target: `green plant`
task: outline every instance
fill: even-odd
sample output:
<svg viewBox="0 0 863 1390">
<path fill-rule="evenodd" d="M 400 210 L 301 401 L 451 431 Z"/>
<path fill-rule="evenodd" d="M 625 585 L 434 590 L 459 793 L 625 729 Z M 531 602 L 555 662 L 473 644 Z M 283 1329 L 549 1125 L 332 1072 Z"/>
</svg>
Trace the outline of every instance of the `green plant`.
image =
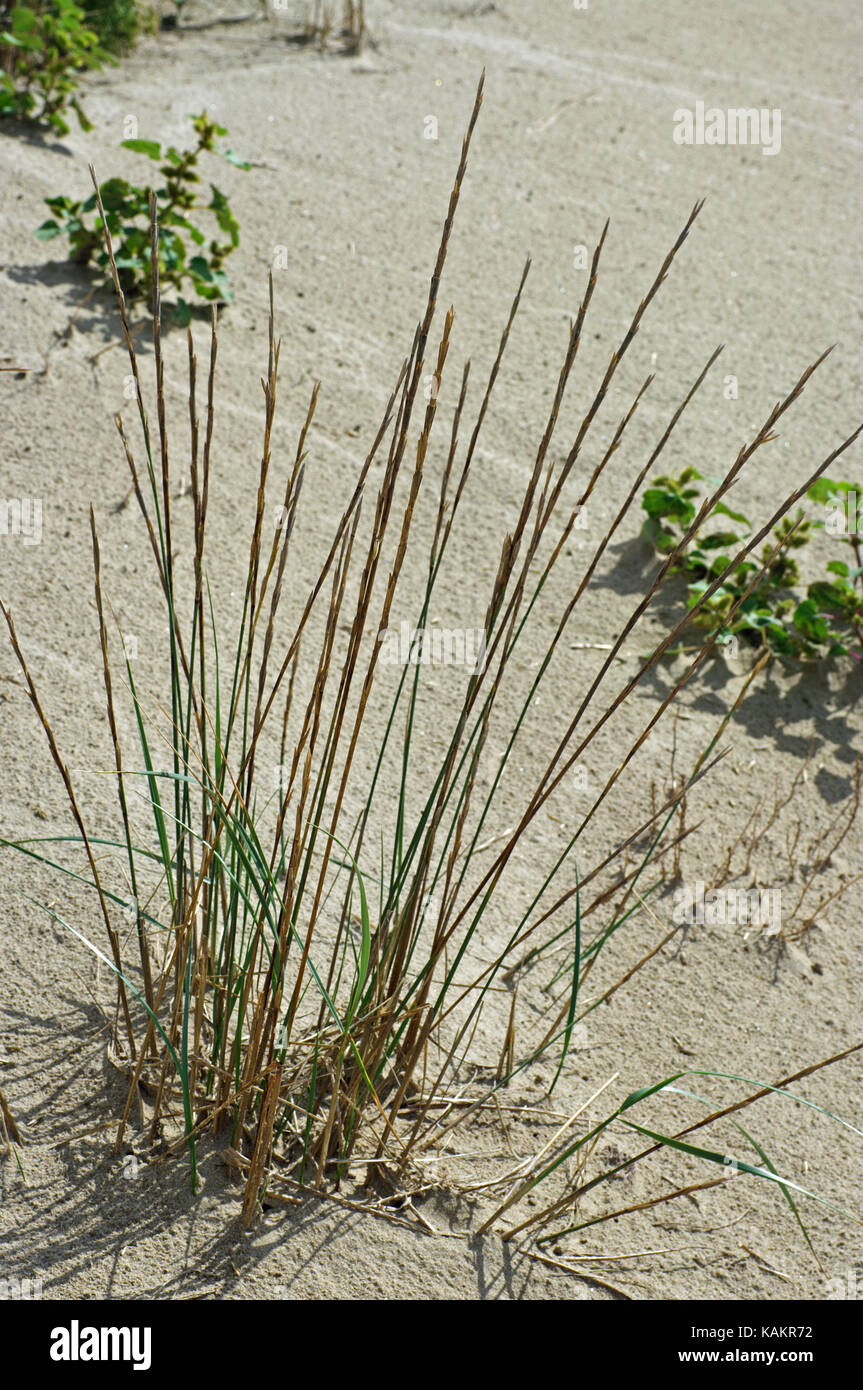
<svg viewBox="0 0 863 1390">
<path fill-rule="evenodd" d="M 641 533 L 660 555 L 677 554 L 667 573 L 685 578 L 688 607 L 700 604 L 695 623 L 724 643 L 738 637 L 753 648 L 766 648 L 779 656 L 801 662 L 846 655 L 863 660 L 863 570 L 857 534 L 846 534 L 839 524 L 834 529 L 852 549 L 855 564 L 833 559 L 825 566 L 833 578 L 812 583 L 801 594 L 799 566 L 788 552 L 807 546 L 817 529 L 830 529 L 829 521 L 808 519 L 801 509 L 794 520 L 784 518 L 758 559 L 731 557 L 751 531 L 749 519 L 720 501 L 709 508 L 703 500 L 702 475 L 689 466 L 678 477 L 660 476 L 643 492 L 642 507 L 647 514 Z M 807 492 L 808 499 L 825 507 L 837 518 L 859 494 L 854 485 L 821 477 Z M 709 587 L 713 592 L 701 603 Z"/>
<path fill-rule="evenodd" d="M 97 34 L 100 42 L 108 49 L 115 52 L 123 52 L 131 47 L 142 30 L 143 24 L 141 10 L 138 0 L 80 0 L 90 25 Z"/>
<path fill-rule="evenodd" d="M 45 199 L 54 216 L 38 228 L 35 235 L 46 241 L 66 233 L 70 243 L 70 258 L 82 265 L 94 260 L 110 281 L 111 268 L 97 209 L 100 197 L 109 232 L 116 239 L 115 260 L 123 292 L 131 296 L 144 295 L 152 307 L 154 286 L 150 227 L 152 198 L 158 222 L 158 274 L 160 284 L 180 290 L 187 280 L 200 300 L 230 303 L 232 294 L 223 265 L 239 242 L 239 227 L 225 195 L 211 182 L 209 203 L 198 201 L 198 163 L 201 153 L 217 154 L 245 171 L 251 166 L 228 149 L 219 149 L 214 142 L 228 132 L 212 121 L 205 112 L 192 119 L 198 142 L 184 153 L 171 146 L 163 151 L 159 143 L 143 139 L 127 139 L 122 146 L 146 156 L 153 162 L 165 161 L 159 169 L 166 183 L 156 190 L 115 177 L 101 184 L 98 191 L 82 202 L 63 196 Z M 206 239 L 193 216 L 204 209 L 211 214 L 226 240 Z M 179 298 L 173 312 L 177 322 L 188 323 L 191 311 L 184 298 Z"/>
<path fill-rule="evenodd" d="M 70 129 L 63 115 L 68 108 L 74 110 L 81 127 L 87 131 L 92 128 L 75 93 L 79 87 L 78 74 L 82 68 L 100 69 L 103 62 L 114 62 L 109 53 L 100 46 L 98 35 L 87 26 L 84 11 L 72 0 L 55 0 L 48 6 L 39 3 L 29 5 L 15 4 L 3 19 L 4 27 L 0 35 L 4 70 L 0 78 L 0 116 L 46 123 L 61 135 Z"/>
<path fill-rule="evenodd" d="M 562 608 L 548 612 L 548 580 L 639 406 L 643 386 L 572 501 L 582 452 L 615 374 L 701 208 L 697 204 L 631 321 L 559 467 L 550 452 L 595 287 L 606 231 L 596 246 L 585 296 L 570 330 L 553 399 L 521 499 L 491 566 L 481 661 L 463 671 L 451 701 L 435 695 L 430 717 L 415 640 L 426 628 L 463 514 L 480 436 L 527 279 L 526 264 L 464 443 L 470 365 L 457 386 L 448 441 L 435 433 L 452 340 L 453 309 L 432 340 L 438 291 L 483 91 L 479 86 L 421 319 L 355 483 L 309 590 L 293 549 L 318 390 L 313 390 L 283 482 L 271 537 L 272 442 L 280 356 L 271 307 L 261 460 L 238 611 L 227 638 L 217 620 L 208 530 L 217 338 L 213 313 L 205 429 L 198 427 L 197 357 L 189 334 L 189 458 L 195 545 L 178 543 L 168 435 L 158 293 L 153 328 L 157 425 L 151 427 L 116 262 L 109 251 L 135 390 L 144 453 L 137 464 L 121 419 L 118 426 L 165 616 L 166 655 L 139 670 L 127 649 L 119 657 L 103 589 L 99 529 L 90 511 L 96 614 L 117 797 L 117 834 L 93 839 L 7 606 L 1 606 L 26 688 L 64 783 L 77 832 L 73 859 L 68 835 L 1 843 L 91 889 L 105 930 L 108 954 L 52 907 L 45 910 L 116 973 L 116 1054 L 125 1059 L 130 1084 L 118 1148 L 142 1079 L 152 1100 L 148 1139 L 188 1153 L 195 1186 L 199 1137 L 228 1132 L 230 1162 L 245 1175 L 244 1220 L 249 1225 L 265 1195 L 296 1185 L 333 1186 L 354 1166 L 371 1173 L 420 1174 L 424 1156 L 541 1057 L 550 1058 L 553 1091 L 573 1046 L 575 1028 L 636 974 L 647 955 L 591 999 L 584 994 L 596 961 L 662 882 L 676 807 L 711 770 L 715 747 L 744 691 L 680 787 L 639 826 L 609 817 L 598 862 L 580 865 L 583 832 L 603 810 L 631 760 L 711 647 L 709 641 L 600 786 L 563 849 L 520 896 L 516 853 L 533 865 L 541 812 L 659 658 L 656 654 L 612 692 L 621 646 L 644 615 L 681 548 L 672 550 L 591 682 L 576 688 L 537 780 L 509 779 L 537 716 L 536 696 L 602 556 L 716 358 L 715 352 L 670 420 Z M 542 1182 L 552 1203 L 526 1220 L 548 1224 L 621 1168 L 611 1159 L 588 1181 L 583 1168 L 598 1135 L 680 1081 L 682 1073 L 628 1095 L 585 1135 L 572 1140 L 572 1118 L 528 1167 L 490 1221 Z M 392 673 L 380 657 L 409 568 L 421 577 L 410 659 Z M 472 1040 L 494 990 L 513 997 L 497 1069 L 474 1065 Z M 652 1142 L 636 1160 L 675 1149 L 723 1167 L 724 1156 L 683 1136 L 730 1113 L 727 1107 L 672 1134 L 632 1125 Z M 816 362 L 768 417 L 721 484 L 727 488 L 801 392 Z M 527 991 L 535 968 L 551 970 L 552 1002 L 519 1012 L 513 981 Z M 777 1186 L 795 1213 L 796 1183 L 782 1177 L 752 1140 L 759 1161 L 737 1169 Z M 431 457 L 438 477 L 428 533 L 417 540 L 418 501 Z M 524 689 L 516 681 L 525 633 L 535 633 L 543 658 Z M 139 746 L 131 761 L 122 745 L 116 700 L 124 687 Z M 770 517 L 772 528 L 859 433 L 858 429 Z M 429 716 L 440 743 L 424 766 L 419 721 Z M 778 1091 L 825 1061 L 737 1101 L 734 1110 Z M 674 641 L 711 597 L 709 590 L 665 640 Z M 500 806 L 504 781 L 518 805 L 517 825 Z M 558 1192 L 564 1162 L 575 1157 L 577 1179 Z M 422 403 L 430 364 L 437 386 Z M 512 1186 L 509 1171 L 487 1188 Z"/>
</svg>

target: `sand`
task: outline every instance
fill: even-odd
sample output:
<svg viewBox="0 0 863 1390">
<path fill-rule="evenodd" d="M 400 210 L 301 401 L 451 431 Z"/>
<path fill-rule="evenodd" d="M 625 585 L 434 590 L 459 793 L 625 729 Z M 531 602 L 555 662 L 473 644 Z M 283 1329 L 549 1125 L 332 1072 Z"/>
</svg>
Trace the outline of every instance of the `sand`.
<svg viewBox="0 0 863 1390">
<path fill-rule="evenodd" d="M 32 236 L 50 194 L 86 192 L 88 160 L 100 176 L 140 173 L 140 160 L 118 147 L 134 117 L 140 136 L 183 144 L 190 114 L 208 105 L 253 169 L 219 169 L 241 227 L 241 246 L 228 265 L 236 299 L 220 320 L 220 384 L 212 504 L 219 554 L 218 592 L 227 608 L 240 587 L 259 458 L 269 270 L 272 264 L 283 353 L 275 457 L 287 469 L 313 380 L 322 380 L 296 562 L 302 592 L 348 492 L 421 312 L 463 131 L 482 66 L 487 89 L 439 302 L 456 306 L 454 353 L 484 379 L 527 252 L 534 267 L 487 429 L 440 623 L 481 624 L 493 562 L 526 480 L 585 277 L 577 256 L 612 218 L 590 331 L 560 438 L 562 443 L 696 199 L 708 201 L 617 377 L 599 428 L 612 428 L 648 372 L 656 374 L 618 466 L 627 484 L 714 346 L 726 343 L 723 361 L 670 449 L 665 467 L 720 474 L 809 362 L 831 343 L 837 348 L 734 493 L 760 519 L 858 423 L 860 394 L 860 17 L 849 4 L 596 0 L 584 11 L 565 3 L 368 0 L 374 42 L 360 56 L 325 55 L 287 43 L 296 11 L 225 25 L 254 5 L 190 0 L 186 31 L 146 37 L 121 65 L 87 79 L 85 103 L 95 131 L 62 138 L 3 130 L 2 362 L 29 370 L 1 375 L 3 496 L 43 499 L 43 542 L 28 547 L 0 537 L 0 584 L 71 769 L 101 834 L 113 823 L 90 568 L 88 508 L 92 499 L 102 526 L 106 588 L 144 663 L 157 664 L 161 622 L 138 521 L 114 427 L 128 371 L 110 298 L 89 294 L 94 279 Z M 473 1236 L 493 1207 L 487 1192 L 463 1193 L 532 1153 L 608 1080 L 609 1109 L 633 1088 L 690 1066 L 773 1081 L 857 1043 L 863 955 L 859 884 L 819 912 L 814 927 L 784 949 L 760 930 L 696 924 L 593 1016 L 549 1101 L 550 1061 L 505 1092 L 506 1111 L 464 1129 L 410 1208 L 382 1213 L 361 1189 L 269 1208 L 251 1232 L 241 1230 L 239 1191 L 214 1146 L 204 1152 L 202 1194 L 193 1198 L 184 1161 L 151 1162 L 134 1131 L 118 1156 L 110 1143 L 126 1091 L 109 1050 L 104 1010 L 111 991 L 89 954 L 34 905 L 47 901 L 95 938 L 100 928 L 92 901 L 6 849 L 0 879 L 0 1084 L 24 1139 L 19 1158 L 0 1159 L 2 1277 L 39 1279 L 45 1299 L 820 1299 L 863 1267 L 859 1226 L 815 1201 L 802 1205 L 816 1260 L 779 1191 L 747 1177 L 564 1238 L 554 1266 L 496 1232 Z M 732 721 L 729 754 L 690 808 L 703 829 L 684 849 L 684 877 L 708 881 L 753 808 L 789 788 L 811 746 L 806 780 L 755 856 L 756 882 L 799 894 L 810 842 L 848 800 L 861 730 L 859 669 L 771 670 Z M 651 568 L 631 517 L 590 587 L 566 663 L 550 672 L 540 720 L 520 766 L 540 764 L 556 712 L 567 707 L 627 618 Z M 65 798 L 7 646 L 0 642 L 1 835 L 12 838 L 69 832 Z M 813 1110 L 773 1097 L 740 1117 L 782 1174 L 843 1208 L 859 1209 L 860 1137 Z M 781 110 L 781 149 L 675 144 L 674 113 L 697 104 Z M 682 695 L 678 759 L 691 764 L 740 690 L 746 666 L 717 660 Z M 666 719 L 589 848 L 624 832 L 667 779 L 673 731 Z M 595 1211 L 630 1206 L 717 1173 L 665 1154 L 610 1183 Z M 588 767 L 599 786 L 680 667 L 671 664 L 634 693 Z M 795 1093 L 859 1126 L 860 1054 L 797 1085 Z M 640 916 L 601 974 L 606 987 L 668 930 L 671 895 Z M 575 797 L 556 803 L 518 865 L 524 894 L 579 812 Z M 550 601 L 563 601 L 593 540 L 619 504 L 623 483 L 605 488 Z M 862 828 L 856 825 L 820 878 L 813 908 L 857 872 Z M 167 335 L 168 403 L 182 439 L 185 341 L 177 331 Z M 699 1103 L 665 1099 L 651 1116 L 659 1124 L 697 1118 Z M 688 1086 L 719 1104 L 743 1094 L 729 1083 L 693 1078 Z M 503 1016 L 490 1011 L 479 1060 L 497 1059 Z M 435 762 L 434 713 L 425 708 L 420 769 Z M 644 638 L 627 646 L 618 679 L 635 671 Z M 641 1142 L 619 1126 L 611 1145 L 629 1157 Z M 842 477 L 861 475 L 859 445 L 844 460 Z M 490 918 L 490 945 L 507 924 L 500 904 Z"/>
</svg>

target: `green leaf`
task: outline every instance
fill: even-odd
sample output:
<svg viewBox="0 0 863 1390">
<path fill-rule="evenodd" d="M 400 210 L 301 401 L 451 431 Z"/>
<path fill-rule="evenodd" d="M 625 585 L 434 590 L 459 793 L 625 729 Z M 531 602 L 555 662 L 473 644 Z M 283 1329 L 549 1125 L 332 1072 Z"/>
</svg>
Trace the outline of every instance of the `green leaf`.
<svg viewBox="0 0 863 1390">
<path fill-rule="evenodd" d="M 206 259 L 199 256 L 195 256 L 190 259 L 188 263 L 189 269 L 195 277 L 208 283 L 213 283 L 215 278 Z"/>
<path fill-rule="evenodd" d="M 646 490 L 642 499 L 642 506 L 651 518 L 660 518 L 668 516 L 684 523 L 691 521 L 695 514 L 694 506 L 675 491 L 659 487 L 654 487 Z"/>
<path fill-rule="evenodd" d="M 36 28 L 39 18 L 36 12 L 27 6 L 15 5 L 11 17 L 13 31 L 18 37 Z"/>
<path fill-rule="evenodd" d="M 38 36 L 18 35 L 5 33 L 0 36 L 0 41 L 12 47 L 28 51 L 39 51 L 42 47 L 42 43 Z"/>
<path fill-rule="evenodd" d="M 739 545 L 742 539 L 736 533 L 729 531 L 721 531 L 699 538 L 699 549 L 710 550 L 730 546 Z"/>
<path fill-rule="evenodd" d="M 824 506 L 837 503 L 843 506 L 843 499 L 850 493 L 855 493 L 859 492 L 858 484 L 821 477 L 807 491 L 807 498 L 812 501 Z"/>
<path fill-rule="evenodd" d="M 361 999 L 367 978 L 371 947 L 371 935 L 370 918 L 363 878 L 356 864 L 354 864 L 361 900 L 361 941 L 360 956 L 357 968 L 356 981 L 345 1017 L 345 1029 L 349 1027 Z M 346 853 L 345 846 L 340 846 Z"/>
<path fill-rule="evenodd" d="M 146 206 L 146 198 L 145 191 L 138 188 L 119 177 L 114 177 L 101 184 L 99 190 L 103 205 L 106 210 L 116 211 L 122 215 L 126 215 L 128 211 L 136 212 L 142 203 Z M 95 195 L 92 200 L 95 207 Z"/>
<path fill-rule="evenodd" d="M 215 216 L 221 230 L 230 236 L 232 246 L 237 246 L 239 239 L 239 227 L 225 196 L 215 185 L 210 184 L 212 199 L 209 205 Z"/>
<path fill-rule="evenodd" d="M 195 282 L 196 293 L 209 302 L 222 302 L 229 303 L 233 302 L 233 293 L 227 285 L 221 285 L 217 284 L 209 285 L 204 282 Z"/>
<path fill-rule="evenodd" d="M 152 160 L 157 161 L 162 158 L 161 151 L 161 147 L 158 142 L 142 139 L 128 139 L 121 142 L 122 147 L 145 155 Z"/>
<path fill-rule="evenodd" d="M 740 524 L 744 525 L 751 531 L 751 521 L 742 513 L 733 511 L 727 505 L 720 501 L 716 503 L 711 515 L 723 515 Z"/>
<path fill-rule="evenodd" d="M 772 1168 L 761 1168 L 747 1163 L 730 1155 L 705 1149 L 653 1130 L 629 1120 L 622 1122 L 644 1136 L 662 1145 L 728 1169 L 732 1167 L 737 1170 L 776 1183 L 783 1191 L 787 1197 L 789 1188 L 836 1211 L 841 1209 L 807 1189 L 787 1178 L 780 1175 Z"/>
<path fill-rule="evenodd" d="M 221 151 L 222 156 L 229 162 L 236 167 L 245 171 L 250 170 L 252 166 L 249 162 L 243 159 L 232 151 L 230 149 Z"/>
<path fill-rule="evenodd" d="M 91 132 L 94 128 L 93 124 L 89 119 L 77 99 L 71 99 L 69 105 L 74 110 L 78 120 L 79 126 L 85 133 Z"/>
<path fill-rule="evenodd" d="M 849 585 L 832 584 L 825 582 L 817 582 L 808 586 L 807 594 L 820 612 L 825 612 L 838 616 L 846 616 L 849 612 L 853 613 L 856 604 L 857 596 L 853 588 Z"/>
<path fill-rule="evenodd" d="M 832 497 L 835 496 L 835 484 L 826 478 L 820 477 L 807 491 L 806 496 L 810 500 L 823 505 Z"/>
<path fill-rule="evenodd" d="M 811 599 L 806 599 L 797 605 L 793 615 L 793 622 L 795 627 L 813 642 L 823 643 L 829 639 L 829 627 L 824 618 L 819 615 L 815 602 Z"/>
</svg>

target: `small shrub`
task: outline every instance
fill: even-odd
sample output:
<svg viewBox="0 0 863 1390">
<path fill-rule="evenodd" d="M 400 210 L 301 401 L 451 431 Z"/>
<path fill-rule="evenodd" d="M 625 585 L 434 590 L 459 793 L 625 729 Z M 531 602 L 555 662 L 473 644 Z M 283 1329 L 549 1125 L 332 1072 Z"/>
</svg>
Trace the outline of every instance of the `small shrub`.
<svg viewBox="0 0 863 1390">
<path fill-rule="evenodd" d="M 198 142 L 183 153 L 171 145 L 164 151 L 158 142 L 142 139 L 125 140 L 122 145 L 160 164 L 165 184 L 156 190 L 115 177 L 100 185 L 99 192 L 111 234 L 116 240 L 116 263 L 123 292 L 132 297 L 145 295 L 151 305 L 153 294 L 150 221 L 150 198 L 154 197 L 159 227 L 159 283 L 180 290 L 188 280 L 200 300 L 230 302 L 233 295 L 223 268 L 225 260 L 239 244 L 239 227 L 224 194 L 211 182 L 211 201 L 200 203 L 197 186 L 200 182 L 198 164 L 201 153 L 217 154 L 243 170 L 251 167 L 229 150 L 217 148 L 215 141 L 228 133 L 203 112 L 193 120 Z M 70 241 L 70 259 L 82 265 L 94 260 L 109 280 L 110 265 L 94 193 L 81 202 L 62 195 L 45 200 L 54 215 L 37 229 L 36 236 L 47 241 L 65 233 Z M 205 210 L 212 215 L 226 240 L 208 239 L 193 219 L 193 214 Z M 174 309 L 175 320 L 188 323 L 191 310 L 181 297 Z"/>
<path fill-rule="evenodd" d="M 130 49 L 144 26 L 141 10 L 136 0 L 82 0 L 88 23 L 97 34 L 100 41 L 105 47 L 114 52 L 121 52 Z"/>
<path fill-rule="evenodd" d="M 747 517 L 719 502 L 709 511 L 689 543 L 682 548 L 668 573 L 685 577 L 688 607 L 694 607 L 718 578 L 723 582 L 700 608 L 694 622 L 722 642 L 736 636 L 753 648 L 768 648 L 777 655 L 802 663 L 846 654 L 863 660 L 863 574 L 858 535 L 845 526 L 807 519 L 800 510 L 794 522 L 787 516 L 773 532 L 775 545 L 765 544 L 758 562 L 753 558 L 732 558 L 732 553 L 744 544 L 752 529 Z M 701 475 L 690 466 L 677 477 L 659 476 L 645 492 L 641 504 L 647 515 L 641 533 L 661 555 L 675 552 L 696 518 L 696 504 L 702 498 Z M 789 552 L 806 546 L 817 529 L 835 530 L 853 552 L 851 564 L 834 558 L 825 566 L 830 578 L 809 584 L 804 595 L 801 591 L 799 568 Z M 823 505 L 834 518 L 846 515 L 850 500 L 855 501 L 860 492 L 854 485 L 821 477 L 806 493 L 808 500 Z"/>
<path fill-rule="evenodd" d="M 83 130 L 92 128 L 75 94 L 79 85 L 77 75 L 83 68 L 100 69 L 103 62 L 114 60 L 100 45 L 97 33 L 87 26 L 85 12 L 72 0 L 55 0 L 51 7 L 14 5 L 2 13 L 3 29 L 0 35 L 3 69 L 0 79 L 0 116 L 48 124 L 59 134 L 68 134 L 69 128 L 64 112 L 73 109 Z"/>
</svg>

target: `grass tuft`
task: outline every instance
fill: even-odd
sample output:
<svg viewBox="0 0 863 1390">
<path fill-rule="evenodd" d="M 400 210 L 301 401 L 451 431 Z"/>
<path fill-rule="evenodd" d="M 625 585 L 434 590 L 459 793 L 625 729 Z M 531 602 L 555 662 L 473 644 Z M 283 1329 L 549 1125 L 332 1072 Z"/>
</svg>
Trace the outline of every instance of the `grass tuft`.
<svg viewBox="0 0 863 1390">
<path fill-rule="evenodd" d="M 140 1083 L 147 1083 L 149 1140 L 187 1149 L 195 1187 L 199 1135 L 218 1134 L 244 1182 L 243 1219 L 250 1226 L 265 1195 L 289 1184 L 333 1192 L 351 1168 L 409 1183 L 424 1158 L 543 1057 L 554 1087 L 565 1073 L 577 1026 L 637 974 L 674 935 L 661 924 L 656 943 L 609 986 L 588 997 L 596 962 L 676 872 L 682 842 L 698 828 L 684 825 L 681 808 L 724 756 L 718 743 L 760 664 L 694 765 L 641 824 L 603 823 L 603 853 L 585 863 L 584 837 L 646 739 L 711 652 L 709 637 L 605 780 L 562 852 L 531 884 L 525 911 L 513 911 L 517 853 L 536 844 L 538 816 L 630 696 L 711 598 L 716 579 L 632 675 L 616 681 L 617 657 L 694 535 L 798 399 L 827 354 L 817 359 L 773 408 L 663 562 L 594 676 L 559 714 L 552 751 L 534 780 L 516 780 L 517 809 L 500 810 L 545 677 L 610 541 L 631 517 L 642 487 L 720 354 L 712 352 L 671 416 L 561 611 L 549 613 L 549 583 L 583 507 L 610 478 L 609 467 L 650 384 L 643 382 L 589 476 L 577 469 L 620 364 L 702 211 L 696 203 L 613 353 L 561 463 L 551 454 L 600 270 L 609 225 L 603 227 L 520 504 L 499 547 L 485 606 L 484 660 L 464 669 L 460 692 L 434 701 L 434 722 L 443 749 L 429 777 L 420 766 L 417 715 L 427 697 L 427 664 L 412 659 L 390 680 L 380 653 L 407 575 L 420 581 L 416 632 L 428 624 L 531 263 L 521 273 L 472 429 L 467 429 L 469 366 L 460 373 L 448 441 L 438 444 L 441 391 L 451 374 L 454 310 L 436 328 L 438 295 L 483 95 L 481 79 L 465 136 L 425 305 L 377 429 L 304 604 L 288 620 L 281 600 L 300 583 L 292 561 L 319 388 L 312 391 L 285 478 L 276 481 L 272 450 L 280 358 L 272 283 L 260 463 L 240 613 L 228 632 L 220 625 L 210 584 L 209 511 L 218 347 L 215 310 L 210 333 L 204 422 L 199 419 L 197 349 L 188 331 L 188 439 L 195 545 L 179 569 L 162 341 L 156 204 L 151 202 L 155 416 L 148 413 L 120 276 L 93 174 L 134 385 L 141 436 L 139 460 L 119 417 L 118 430 L 165 610 L 165 685 L 145 689 L 118 645 L 103 584 L 98 520 L 90 510 L 95 598 L 119 820 L 115 839 L 94 841 L 8 609 L 2 607 L 13 649 L 66 791 L 85 861 L 56 862 L 27 842 L 3 843 L 91 886 L 109 945 L 107 954 L 74 925 L 63 923 L 114 971 L 118 985 L 113 1047 L 129 1075 L 128 1099 L 115 1138 L 120 1150 Z M 542 1182 L 555 1189 L 546 1206 L 505 1229 L 506 1237 L 566 1220 L 576 1230 L 582 1198 L 621 1167 L 609 1161 L 588 1177 L 598 1137 L 614 1123 L 652 1141 L 634 1161 L 668 1149 L 721 1166 L 727 1155 L 689 1142 L 691 1133 L 850 1055 L 854 1048 L 769 1085 L 717 1072 L 678 1073 L 628 1094 L 585 1134 L 572 1135 L 581 1107 L 527 1165 L 487 1185 L 507 1190 L 482 1229 L 489 1228 Z M 744 1098 L 672 1133 L 631 1117 L 659 1095 L 691 1096 L 676 1085 L 688 1075 L 716 1077 L 750 1089 Z M 734 563 L 742 563 L 860 432 L 859 427 L 778 505 L 761 530 L 742 540 Z M 508 994 L 496 1067 L 476 1062 L 476 1044 L 491 999 Z M 756 1159 L 734 1169 L 778 1187 L 797 1218 L 798 1189 L 751 1139 Z M 512 718 L 509 698 L 528 633 L 543 657 Z M 441 474 L 432 526 L 420 520 L 429 457 Z M 138 745 L 133 755 L 122 747 L 120 699 L 133 715 Z M 108 845 L 125 863 L 124 881 L 108 882 L 100 852 Z M 280 521 L 270 538 L 264 522 L 278 496 Z M 265 777 L 279 748 L 277 789 Z M 436 390 L 424 392 L 430 363 Z"/>
</svg>

